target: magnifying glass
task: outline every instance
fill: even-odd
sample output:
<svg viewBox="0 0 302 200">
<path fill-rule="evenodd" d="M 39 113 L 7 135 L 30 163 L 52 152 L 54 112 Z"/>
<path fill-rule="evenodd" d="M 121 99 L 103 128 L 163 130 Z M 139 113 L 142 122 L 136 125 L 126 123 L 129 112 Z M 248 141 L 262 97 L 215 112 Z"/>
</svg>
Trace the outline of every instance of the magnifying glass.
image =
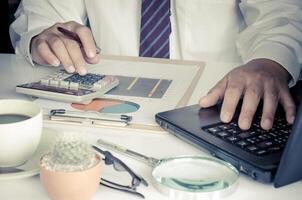
<svg viewBox="0 0 302 200">
<path fill-rule="evenodd" d="M 206 199 L 217 200 L 221 197 L 226 196 L 233 192 L 237 185 L 239 176 L 238 170 L 230 164 L 224 161 L 212 157 L 200 156 L 181 156 L 159 159 L 149 157 L 109 142 L 99 139 L 97 144 L 108 149 L 118 152 L 142 162 L 152 167 L 152 172 L 153 182 L 158 191 L 172 199 L 178 200 L 183 199 L 189 200 Z"/>
</svg>

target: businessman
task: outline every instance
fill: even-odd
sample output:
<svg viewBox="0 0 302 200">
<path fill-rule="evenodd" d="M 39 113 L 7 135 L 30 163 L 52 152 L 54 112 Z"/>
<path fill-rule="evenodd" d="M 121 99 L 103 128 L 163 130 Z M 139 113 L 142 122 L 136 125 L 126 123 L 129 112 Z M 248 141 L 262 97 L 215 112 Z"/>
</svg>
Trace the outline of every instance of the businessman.
<svg viewBox="0 0 302 200">
<path fill-rule="evenodd" d="M 231 62 L 240 62 L 244 64 L 232 70 L 209 91 L 208 95 L 200 99 L 200 105 L 205 108 L 214 105 L 223 98 L 223 104 L 221 114 L 221 120 L 228 123 L 232 118 L 239 99 L 243 97 L 243 104 L 239 118 L 239 126 L 243 129 L 249 129 L 260 99 L 264 101 L 261 125 L 264 129 L 271 129 L 274 116 L 278 102 L 282 105 L 286 113 L 286 118 L 289 123 L 293 123 L 295 116 L 295 106 L 288 87 L 295 84 L 299 76 L 302 59 L 302 0 L 256 0 L 252 1 L 244 0 L 185 0 L 116 0 L 112 1 L 98 0 L 85 1 L 81 0 L 23 0 L 16 13 L 16 21 L 11 25 L 10 34 L 16 53 L 24 55 L 29 62 L 55 66 L 63 65 L 68 72 L 86 73 L 85 63 L 96 63 L 100 60 L 96 55 L 95 41 L 102 49 L 104 54 L 153 57 L 173 59 Z M 63 27 L 77 34 L 81 41 L 82 45 L 67 37 L 58 31 L 57 27 Z"/>
</svg>

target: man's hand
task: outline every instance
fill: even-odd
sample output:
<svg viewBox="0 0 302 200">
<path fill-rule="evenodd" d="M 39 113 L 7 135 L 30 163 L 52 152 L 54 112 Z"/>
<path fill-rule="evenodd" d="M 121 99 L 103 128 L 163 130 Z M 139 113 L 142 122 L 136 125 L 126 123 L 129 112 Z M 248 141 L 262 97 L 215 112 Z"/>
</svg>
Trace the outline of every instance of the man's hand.
<svg viewBox="0 0 302 200">
<path fill-rule="evenodd" d="M 96 48 L 95 44 L 91 30 L 87 27 L 82 25 L 75 22 L 69 22 L 65 23 L 58 23 L 47 29 L 35 37 L 31 41 L 31 54 L 34 61 L 39 64 L 46 65 L 58 66 L 62 64 L 66 70 L 71 73 L 75 71 L 82 75 L 87 73 L 85 66 L 86 62 L 93 64 L 97 63 L 99 60 L 96 54 Z M 83 47 L 81 48 L 79 44 L 75 41 L 69 38 L 58 31 L 56 27 L 62 27 L 76 33 L 79 37 L 82 43 Z"/>
<path fill-rule="evenodd" d="M 207 96 L 200 98 L 200 103 L 201 107 L 209 107 L 215 105 L 218 101 L 223 99 L 223 102 L 220 117 L 222 121 L 227 123 L 232 120 L 236 107 L 241 97 L 243 97 L 243 102 L 238 122 L 241 129 L 249 129 L 260 99 L 263 98 L 263 111 L 261 121 L 261 127 L 267 130 L 271 128 L 278 103 L 279 101 L 284 109 L 286 114 L 286 118 L 289 123 L 293 123 L 295 116 L 295 110 L 296 110 L 294 102 L 289 92 L 288 83 L 289 75 L 287 71 L 279 64 L 267 59 L 255 59 L 246 64 L 235 69 L 229 73 L 213 88 L 209 92 Z"/>
</svg>

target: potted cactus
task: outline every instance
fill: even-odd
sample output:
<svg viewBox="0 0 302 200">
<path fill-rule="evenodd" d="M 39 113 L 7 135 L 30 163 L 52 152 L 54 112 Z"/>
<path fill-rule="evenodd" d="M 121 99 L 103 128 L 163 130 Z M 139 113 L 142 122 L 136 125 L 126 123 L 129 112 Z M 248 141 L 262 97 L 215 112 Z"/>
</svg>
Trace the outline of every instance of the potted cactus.
<svg viewBox="0 0 302 200">
<path fill-rule="evenodd" d="M 50 197 L 54 200 L 89 200 L 98 189 L 100 177 L 100 164 L 101 166 L 100 158 L 88 144 L 74 137 L 61 137 L 54 145 L 51 151 L 43 156 L 40 161 L 40 176 L 43 186 Z"/>
</svg>

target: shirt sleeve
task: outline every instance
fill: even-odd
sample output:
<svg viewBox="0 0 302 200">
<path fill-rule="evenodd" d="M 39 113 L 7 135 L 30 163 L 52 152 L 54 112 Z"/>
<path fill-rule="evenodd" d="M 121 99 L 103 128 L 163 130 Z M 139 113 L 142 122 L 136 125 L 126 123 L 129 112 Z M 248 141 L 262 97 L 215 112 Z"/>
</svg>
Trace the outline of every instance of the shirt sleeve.
<svg viewBox="0 0 302 200">
<path fill-rule="evenodd" d="M 270 59 L 280 64 L 288 71 L 292 78 L 289 83 L 289 86 L 293 86 L 299 78 L 300 70 L 302 66 L 302 0 L 242 0 L 239 5 L 247 27 L 240 34 L 237 43 L 238 50 L 242 58 L 245 63 L 253 59 L 260 58 L 265 58 Z"/>
<path fill-rule="evenodd" d="M 85 24 L 87 19 L 85 5 L 83 0 L 22 0 L 15 14 L 16 20 L 11 24 L 10 29 L 10 35 L 13 47 L 15 48 L 15 53 L 24 56 L 33 66 L 34 64 L 31 57 L 30 50 L 30 43 L 32 38 L 40 33 L 44 30 L 50 27 L 56 23 L 62 23 L 70 21 L 75 21 L 81 24 Z"/>
</svg>

